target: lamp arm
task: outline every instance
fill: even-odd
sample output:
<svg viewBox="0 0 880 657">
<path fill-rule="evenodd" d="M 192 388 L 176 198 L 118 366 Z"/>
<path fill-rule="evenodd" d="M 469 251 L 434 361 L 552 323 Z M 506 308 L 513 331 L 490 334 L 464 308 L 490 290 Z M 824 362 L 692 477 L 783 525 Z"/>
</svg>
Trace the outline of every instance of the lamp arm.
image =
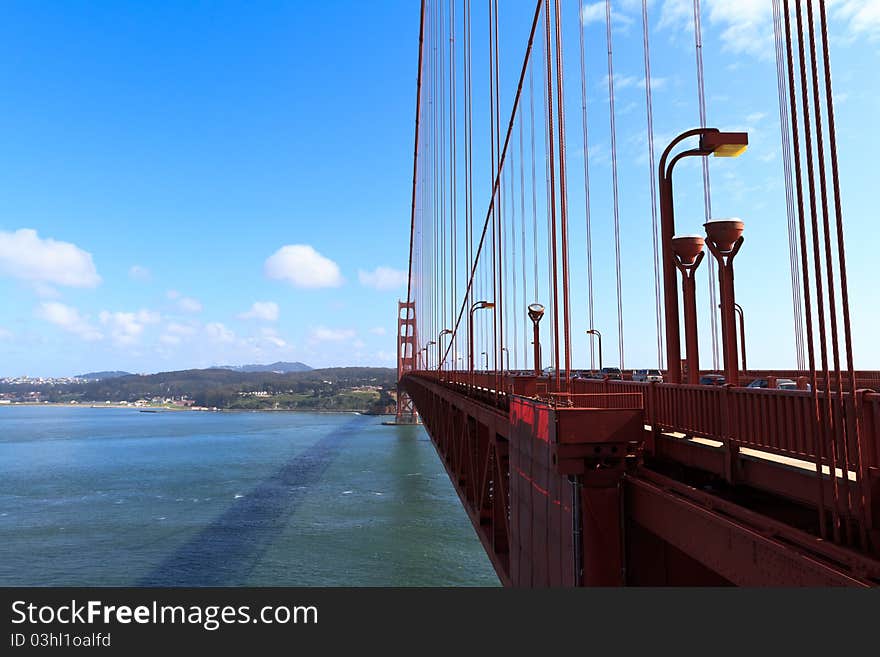
<svg viewBox="0 0 880 657">
<path fill-rule="evenodd" d="M 681 134 L 672 141 L 666 148 L 661 156 L 659 163 L 659 172 L 661 178 L 666 178 L 666 162 L 673 148 L 686 139 L 691 137 L 704 135 L 714 132 L 721 132 L 716 128 L 696 128 L 687 131 Z"/>
</svg>

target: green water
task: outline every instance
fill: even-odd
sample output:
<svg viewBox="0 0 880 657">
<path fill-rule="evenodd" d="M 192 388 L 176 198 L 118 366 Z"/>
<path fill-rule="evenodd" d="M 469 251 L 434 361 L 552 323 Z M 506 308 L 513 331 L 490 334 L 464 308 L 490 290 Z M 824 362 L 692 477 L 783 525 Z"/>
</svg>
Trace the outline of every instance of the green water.
<svg viewBox="0 0 880 657">
<path fill-rule="evenodd" d="M 0 407 L 0 585 L 171 586 L 379 586 L 498 585 L 498 581 L 422 427 L 382 427 L 380 418 L 350 414 L 161 412 L 141 413 L 136 410 L 45 407 Z"/>
</svg>

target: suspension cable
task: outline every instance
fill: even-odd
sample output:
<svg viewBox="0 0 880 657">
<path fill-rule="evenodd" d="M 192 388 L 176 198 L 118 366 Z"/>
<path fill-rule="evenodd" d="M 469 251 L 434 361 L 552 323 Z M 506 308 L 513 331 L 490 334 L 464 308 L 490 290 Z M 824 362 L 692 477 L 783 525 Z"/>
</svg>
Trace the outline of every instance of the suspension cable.
<svg viewBox="0 0 880 657">
<path fill-rule="evenodd" d="M 777 80 L 780 124 L 782 143 L 783 172 L 785 187 L 789 245 L 790 270 L 795 344 L 797 367 L 802 371 L 806 368 L 804 350 L 803 327 L 803 313 L 801 291 L 801 273 L 798 255 L 798 241 L 793 188 L 788 103 L 785 92 L 785 69 L 780 0 L 773 0 L 774 35 L 776 48 Z"/>
<path fill-rule="evenodd" d="M 522 93 L 525 76 L 530 59 L 537 26 L 544 0 L 537 0 L 523 63 L 519 78 L 504 142 L 486 215 L 469 276 L 467 287 L 464 294 L 464 298 L 459 310 L 453 331 L 454 335 L 458 331 L 473 284 L 476 272 L 495 204 L 495 199 L 498 192 L 500 177 L 500 172 L 503 167 Z M 451 347 L 447 344 L 447 352 Z"/>
<path fill-rule="evenodd" d="M 417 72 L 417 83 L 413 167 L 410 240 L 407 291 L 407 302 L 412 303 L 413 254 L 416 228 L 416 212 L 417 182 L 419 158 L 421 99 L 424 40 L 425 8 L 425 0 L 421 0 L 420 10 L 419 49 Z"/>
<path fill-rule="evenodd" d="M 608 70 L 608 79 L 612 172 L 613 199 L 614 238 L 615 242 L 615 261 L 617 296 L 618 330 L 619 365 L 620 369 L 624 370 L 624 330 L 622 296 L 622 282 L 620 248 L 619 202 L 617 160 L 616 127 L 614 93 L 613 50 L 612 43 L 611 2 L 606 0 L 605 4 L 606 12 L 606 31 Z"/>
<path fill-rule="evenodd" d="M 581 0 L 579 4 L 578 19 L 580 56 L 579 60 L 581 80 L 581 97 L 583 140 L 585 210 L 587 287 L 587 308 L 588 328 L 594 328 L 593 264 L 592 257 L 591 205 L 590 196 L 589 150 L 587 100 L 587 85 L 584 34 L 585 27 L 581 18 L 585 0 Z M 589 344 L 591 369 L 595 369 L 595 343 L 590 339 Z"/>
<path fill-rule="evenodd" d="M 707 124 L 703 61 L 702 52 L 701 15 L 700 0 L 693 0 L 695 49 L 700 127 L 705 128 Z M 712 343 L 713 369 L 717 370 L 719 366 L 719 356 L 718 323 L 717 319 L 718 309 L 714 258 L 709 258 L 708 278 L 709 284 L 710 320 Z M 708 158 L 701 158 L 704 188 L 705 221 L 710 221 L 712 217 L 711 196 L 711 188 Z M 667 364 L 671 367 L 675 364 Z"/>
<path fill-rule="evenodd" d="M 651 201 L 652 235 L 655 297 L 655 310 L 657 341 L 657 362 L 660 369 L 664 368 L 663 354 L 664 350 L 663 327 L 660 276 L 659 233 L 655 168 L 652 89 L 652 81 L 650 59 L 649 26 L 647 0 L 642 0 L 643 44 L 645 79 L 647 138 L 649 154 L 649 177 Z"/>
</svg>

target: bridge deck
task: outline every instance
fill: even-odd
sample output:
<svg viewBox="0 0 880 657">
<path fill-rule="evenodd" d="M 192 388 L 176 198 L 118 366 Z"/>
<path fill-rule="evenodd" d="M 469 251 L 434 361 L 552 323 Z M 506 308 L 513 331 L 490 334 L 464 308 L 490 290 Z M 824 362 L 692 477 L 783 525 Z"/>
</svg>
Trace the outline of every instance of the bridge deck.
<svg viewBox="0 0 880 657">
<path fill-rule="evenodd" d="M 834 439 L 833 428 L 816 423 L 815 404 L 824 402 L 821 392 L 740 389 L 618 381 L 574 380 L 565 392 L 555 390 L 553 378 L 496 373 L 424 372 L 409 374 L 402 382 L 414 401 L 502 581 L 517 585 L 656 583 L 867 585 L 880 583 L 876 509 L 880 490 L 878 442 L 880 394 L 869 392 L 845 393 L 837 405 L 843 410 L 836 420 L 857 423 L 858 443 L 832 450 L 822 439 Z M 559 432 L 568 421 L 571 442 L 595 431 L 597 411 L 639 411 L 639 449 L 616 462 L 588 460 L 585 444 L 565 446 L 549 440 L 552 461 L 537 459 L 531 427 L 523 429 L 515 416 L 521 404 L 550 411 Z M 616 579 L 590 573 L 583 553 L 590 529 L 572 518 L 606 484 L 618 492 L 624 520 L 619 528 L 621 563 L 604 560 L 625 573 Z M 525 476 L 530 485 L 554 498 L 565 517 L 552 518 L 552 531 L 562 536 L 548 552 L 546 545 L 521 547 L 515 532 L 548 526 L 549 519 L 529 508 L 525 525 L 517 520 L 517 498 L 526 467 L 551 473 Z M 580 553 L 583 567 L 562 569 L 551 578 L 545 565 L 527 578 L 515 571 L 517 550 L 554 553 L 558 562 Z M 619 474 L 619 483 L 590 484 L 591 468 Z M 574 448 L 587 465 L 565 471 L 561 480 L 554 478 Z M 818 519 L 820 507 L 835 526 L 834 536 L 821 537 Z M 596 518 L 609 511 L 604 501 L 591 511 Z M 664 554 L 662 572 L 657 572 L 657 554 Z M 592 492 L 572 496 L 570 487 Z"/>
</svg>

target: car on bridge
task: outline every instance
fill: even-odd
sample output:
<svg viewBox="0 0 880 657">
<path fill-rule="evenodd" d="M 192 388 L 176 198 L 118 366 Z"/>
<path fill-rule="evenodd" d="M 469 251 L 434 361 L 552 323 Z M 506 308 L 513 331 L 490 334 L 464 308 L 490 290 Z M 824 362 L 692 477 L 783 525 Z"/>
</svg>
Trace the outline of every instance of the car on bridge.
<svg viewBox="0 0 880 657">
<path fill-rule="evenodd" d="M 640 369 L 633 371 L 632 378 L 633 381 L 648 382 L 663 382 L 663 376 L 659 369 Z"/>
<path fill-rule="evenodd" d="M 798 390 L 798 385 L 794 380 L 787 378 L 777 378 L 776 381 L 775 389 L 788 390 Z M 770 380 L 765 378 L 760 378 L 752 381 L 747 387 L 750 388 L 770 388 Z M 811 390 L 811 385 L 807 383 L 806 390 Z"/>
<path fill-rule="evenodd" d="M 603 378 L 610 380 L 622 380 L 623 376 L 620 368 L 614 367 L 603 367 L 600 372 Z"/>
<path fill-rule="evenodd" d="M 720 386 L 725 385 L 726 381 L 725 377 L 720 374 L 713 374 L 709 373 L 711 374 L 706 374 L 700 377 L 699 381 L 699 385 Z"/>
</svg>

